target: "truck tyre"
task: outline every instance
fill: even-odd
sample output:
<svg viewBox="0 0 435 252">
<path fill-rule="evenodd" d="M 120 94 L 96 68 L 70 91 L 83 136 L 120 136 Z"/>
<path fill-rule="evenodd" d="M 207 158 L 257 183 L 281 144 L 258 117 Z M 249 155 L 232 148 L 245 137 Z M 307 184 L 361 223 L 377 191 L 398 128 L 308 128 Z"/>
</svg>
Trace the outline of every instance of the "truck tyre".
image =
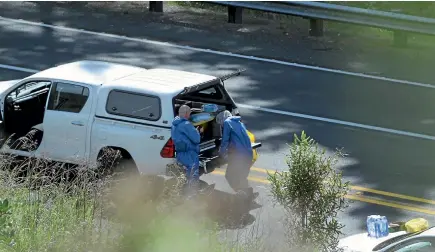
<svg viewBox="0 0 435 252">
<path fill-rule="evenodd" d="M 117 173 L 123 176 L 135 176 L 139 174 L 138 170 L 135 163 L 133 159 L 129 159 L 121 158 L 114 167 L 114 173 Z"/>
<path fill-rule="evenodd" d="M 138 170 L 134 161 L 129 153 L 125 150 L 120 148 L 112 147 L 104 147 L 100 152 L 97 159 L 99 166 L 100 172 L 104 175 L 121 175 L 121 177 L 130 176 L 138 174 Z"/>
</svg>

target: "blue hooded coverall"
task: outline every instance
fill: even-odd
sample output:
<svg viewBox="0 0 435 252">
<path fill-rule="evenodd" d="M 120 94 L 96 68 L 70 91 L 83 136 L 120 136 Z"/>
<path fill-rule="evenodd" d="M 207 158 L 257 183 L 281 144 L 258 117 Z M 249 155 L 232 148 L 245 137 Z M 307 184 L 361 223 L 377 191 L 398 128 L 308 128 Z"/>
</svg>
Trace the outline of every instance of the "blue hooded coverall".
<svg viewBox="0 0 435 252">
<path fill-rule="evenodd" d="M 176 156 L 176 160 L 186 168 L 186 175 L 189 184 L 199 181 L 199 164 L 200 142 L 200 134 L 190 121 L 186 119 L 176 116 L 172 123 L 171 136 L 175 146 Z"/>
<path fill-rule="evenodd" d="M 242 190 L 250 188 L 247 178 L 249 174 L 251 166 L 252 166 L 253 152 L 250 139 L 247 133 L 246 127 L 241 121 L 241 116 L 230 116 L 224 121 L 223 126 L 222 139 L 219 154 L 224 157 L 228 156 L 228 162 L 227 171 L 225 176 L 230 186 L 236 191 Z"/>
</svg>

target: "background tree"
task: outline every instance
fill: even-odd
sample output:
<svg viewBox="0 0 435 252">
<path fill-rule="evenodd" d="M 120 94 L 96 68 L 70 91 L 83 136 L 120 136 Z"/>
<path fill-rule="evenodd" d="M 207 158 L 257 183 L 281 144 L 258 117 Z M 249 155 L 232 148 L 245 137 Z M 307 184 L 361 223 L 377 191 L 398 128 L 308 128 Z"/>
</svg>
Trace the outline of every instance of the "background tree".
<svg viewBox="0 0 435 252">
<path fill-rule="evenodd" d="M 349 189 L 349 182 L 343 182 L 341 173 L 335 170 L 334 166 L 343 155 L 341 151 L 337 150 L 330 156 L 325 155 L 325 150 L 320 150 L 316 142 L 312 139 L 302 132 L 301 136 L 294 135 L 294 142 L 289 146 L 290 151 L 286 157 L 286 161 L 289 168 L 288 171 L 277 172 L 273 174 L 268 173 L 268 179 L 271 183 L 272 188 L 271 191 L 275 201 L 284 207 L 287 215 L 286 223 L 287 239 L 291 251 L 329 251 L 340 251 L 337 247 L 341 230 L 345 226 L 338 222 L 338 213 L 347 207 L 348 203 L 345 197 Z"/>
</svg>

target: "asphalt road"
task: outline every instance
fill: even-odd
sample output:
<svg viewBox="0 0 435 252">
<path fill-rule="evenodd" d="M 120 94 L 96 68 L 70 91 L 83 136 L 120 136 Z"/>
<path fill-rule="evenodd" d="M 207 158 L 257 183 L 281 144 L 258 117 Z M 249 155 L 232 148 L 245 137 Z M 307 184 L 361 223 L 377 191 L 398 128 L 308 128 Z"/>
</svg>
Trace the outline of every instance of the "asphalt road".
<svg viewBox="0 0 435 252">
<path fill-rule="evenodd" d="M 56 30 L 27 25 L 21 25 L 0 21 L 1 36 L 0 43 L 0 64 L 4 64 L 35 69 L 44 69 L 56 64 L 85 59 L 103 60 L 147 67 L 165 67 L 218 75 L 240 68 L 248 69 L 243 75 L 228 81 L 225 85 L 237 103 L 259 106 L 267 108 L 347 121 L 435 136 L 435 113 L 430 105 L 435 97 L 435 89 L 414 87 L 407 85 L 354 77 L 255 61 L 148 44 L 73 32 Z M 276 224 L 284 217 L 279 207 L 274 207 L 267 191 L 264 169 L 281 170 L 286 168 L 284 159 L 287 148 L 286 144 L 292 142 L 294 133 L 299 133 L 304 130 L 330 152 L 337 148 L 343 148 L 349 156 L 339 163 L 344 177 L 354 185 L 350 198 L 356 200 L 340 217 L 346 225 L 344 233 L 353 234 L 364 230 L 366 216 L 372 214 L 386 215 L 392 221 L 423 216 L 433 223 L 435 212 L 435 202 L 424 199 L 434 199 L 435 193 L 433 181 L 435 156 L 431 153 L 435 148 L 435 141 L 318 121 L 242 108 L 241 112 L 248 127 L 263 144 L 260 153 L 260 157 L 251 173 L 253 183 L 260 192 L 259 207 L 251 211 L 252 219 L 240 226 L 248 229 L 260 224 L 265 235 L 270 235 L 275 244 L 279 242 L 283 230 Z M 231 192 L 221 175 L 217 173 L 203 177 L 208 182 L 216 181 L 218 190 Z M 22 72 L 1 69 L 0 81 L 30 75 Z"/>
</svg>

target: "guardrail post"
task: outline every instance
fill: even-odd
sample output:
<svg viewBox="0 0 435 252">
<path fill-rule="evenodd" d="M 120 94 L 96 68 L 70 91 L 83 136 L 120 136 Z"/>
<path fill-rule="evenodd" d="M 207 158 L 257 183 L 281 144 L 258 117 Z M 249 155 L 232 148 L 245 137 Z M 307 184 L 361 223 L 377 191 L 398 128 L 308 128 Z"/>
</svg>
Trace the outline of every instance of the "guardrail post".
<svg viewBox="0 0 435 252">
<path fill-rule="evenodd" d="M 149 11 L 152 12 L 163 12 L 163 1 L 149 1 Z"/>
<path fill-rule="evenodd" d="M 310 19 L 310 27 L 309 34 L 310 36 L 314 36 L 318 37 L 323 36 L 323 20 L 317 19 Z"/>
<path fill-rule="evenodd" d="M 242 22 L 242 17 L 243 9 L 242 7 L 228 6 L 228 22 L 230 23 L 241 24 Z"/>
<path fill-rule="evenodd" d="M 393 42 L 395 46 L 400 47 L 406 47 L 407 43 L 407 33 L 403 31 L 393 31 L 393 36 L 394 42 Z"/>
</svg>

